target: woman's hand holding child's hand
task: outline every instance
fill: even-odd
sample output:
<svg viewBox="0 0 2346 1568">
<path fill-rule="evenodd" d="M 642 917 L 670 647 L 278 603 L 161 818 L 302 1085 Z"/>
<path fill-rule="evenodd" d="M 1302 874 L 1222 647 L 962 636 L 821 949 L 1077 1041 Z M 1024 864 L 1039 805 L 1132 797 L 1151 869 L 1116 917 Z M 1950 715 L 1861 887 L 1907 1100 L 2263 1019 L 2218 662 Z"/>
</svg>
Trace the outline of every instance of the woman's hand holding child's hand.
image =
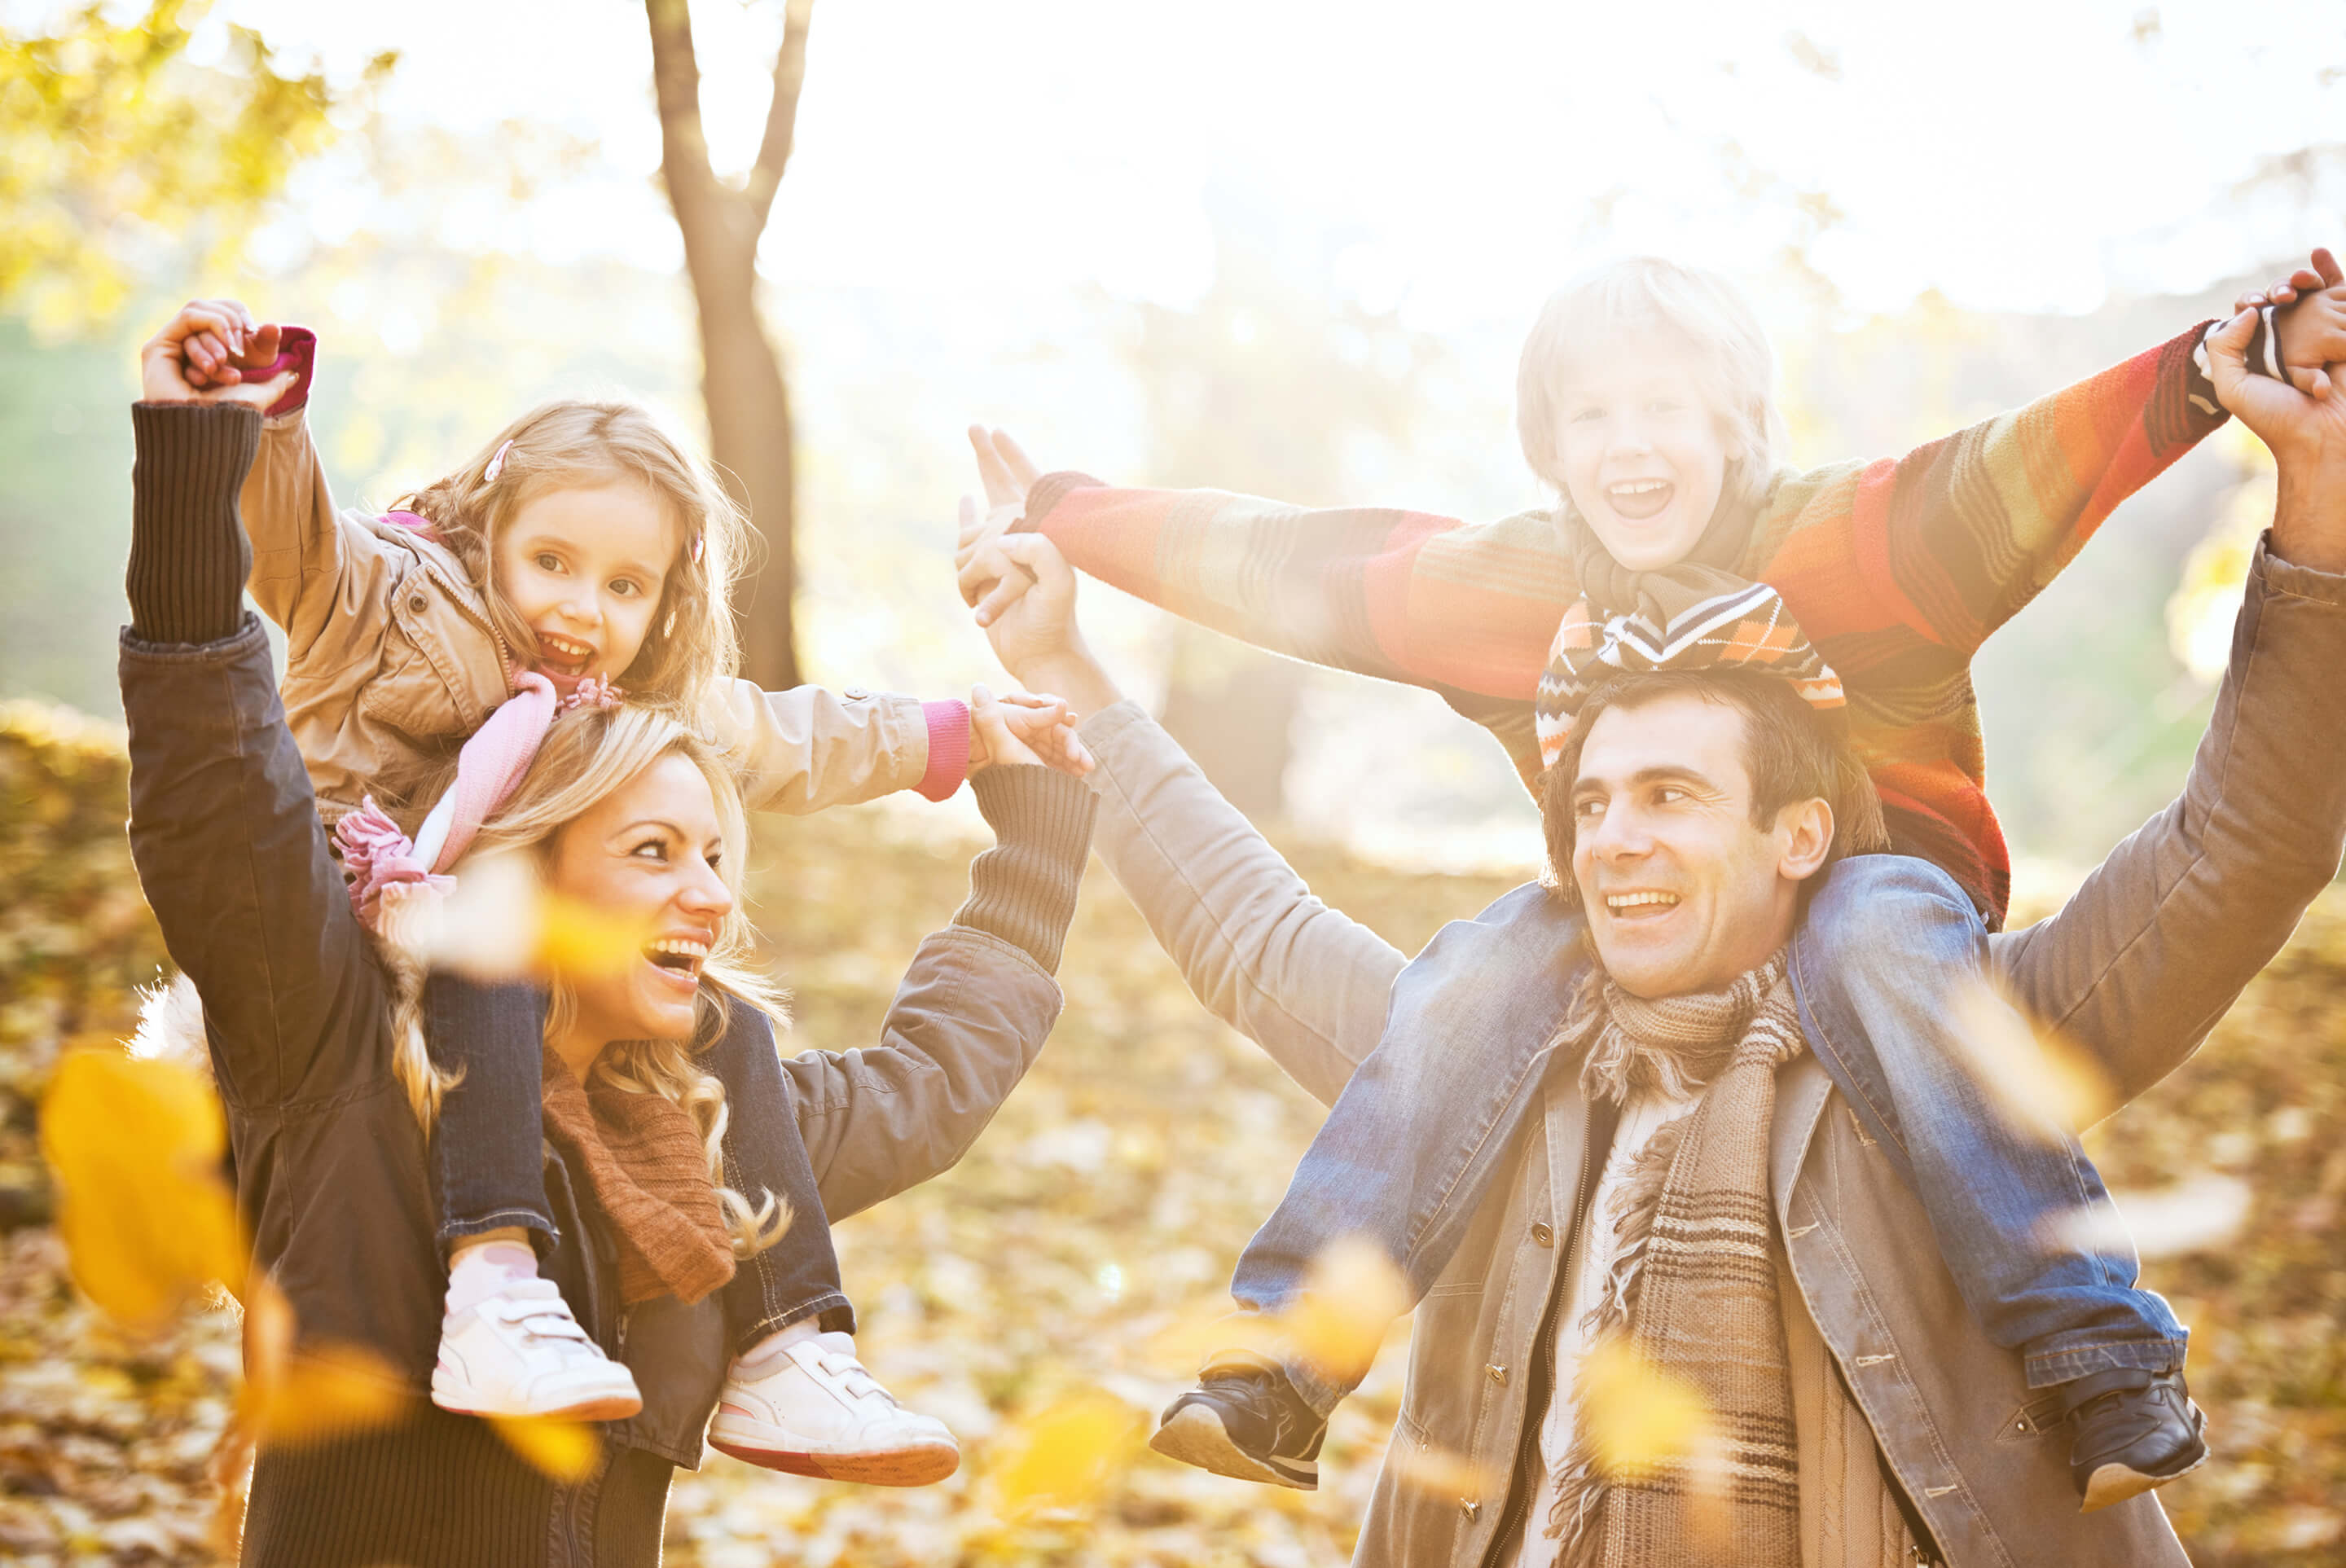
<svg viewBox="0 0 2346 1568">
<path fill-rule="evenodd" d="M 246 374 L 266 372 L 280 357 L 280 330 L 275 324 L 258 324 L 240 301 L 199 300 L 189 303 L 139 351 L 143 399 L 148 402 L 243 402 L 264 410 L 282 397 L 299 374 L 292 367 L 260 381 L 246 381 Z"/>
<path fill-rule="evenodd" d="M 981 684 L 972 688 L 969 771 L 974 774 L 990 766 L 1040 765 L 1079 778 L 1091 771 L 1095 763 L 1076 736 L 1076 718 L 1064 701 L 1055 697 L 1013 693 L 999 697 Z"/>
</svg>

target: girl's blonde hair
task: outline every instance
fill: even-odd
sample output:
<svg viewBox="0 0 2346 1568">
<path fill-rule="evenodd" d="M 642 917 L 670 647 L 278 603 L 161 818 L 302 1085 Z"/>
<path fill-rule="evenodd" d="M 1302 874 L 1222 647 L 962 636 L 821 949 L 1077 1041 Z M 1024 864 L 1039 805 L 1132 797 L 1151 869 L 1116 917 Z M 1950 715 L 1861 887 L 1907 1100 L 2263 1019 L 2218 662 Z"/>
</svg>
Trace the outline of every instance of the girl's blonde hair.
<svg viewBox="0 0 2346 1568">
<path fill-rule="evenodd" d="M 729 596 L 743 566 L 752 535 L 745 516 L 708 463 L 668 433 L 646 409 L 629 402 L 564 401 L 544 404 L 505 428 L 455 472 L 394 504 L 426 519 L 483 592 L 497 631 L 516 652 L 534 647 L 536 638 L 500 588 L 493 568 L 495 543 L 526 501 L 551 491 L 630 478 L 644 483 L 665 507 L 678 528 L 678 544 L 646 641 L 618 682 L 628 693 L 668 699 L 697 709 L 715 683 L 736 673 L 741 657 Z"/>
<path fill-rule="evenodd" d="M 1623 336 L 1673 339 L 1690 351 L 1701 392 L 1725 435 L 1729 463 L 1722 492 L 1726 499 L 1755 506 L 1768 491 L 1783 428 L 1774 394 L 1775 364 L 1772 349 L 1756 313 L 1741 290 L 1721 274 L 1651 257 L 1635 257 L 1613 262 L 1584 274 L 1549 297 L 1523 345 L 1518 368 L 1517 423 L 1520 445 L 1531 468 L 1569 500 L 1556 433 L 1561 392 L 1591 352 L 1611 351 Z"/>
<path fill-rule="evenodd" d="M 537 886 L 559 830 L 665 756 L 678 753 L 691 762 L 709 785 L 720 827 L 719 877 L 734 898 L 704 963 L 694 1032 L 690 1041 L 650 1040 L 613 1043 L 590 1070 L 621 1090 L 658 1095 L 689 1113 L 701 1136 L 707 1166 L 738 1257 L 747 1257 L 770 1245 L 789 1224 L 790 1213 L 770 1191 L 755 1204 L 726 1184 L 721 1142 L 730 1118 L 722 1084 L 695 1061 L 725 1030 L 732 1005 L 750 1005 L 780 1020 L 784 1014 L 781 994 L 750 963 L 750 931 L 742 909 L 742 871 L 748 828 L 739 789 L 719 751 L 668 705 L 631 701 L 608 708 L 586 707 L 557 714 L 512 797 L 484 821 L 454 873 L 495 856 L 523 856 L 530 887 Z M 394 1068 L 427 1131 L 455 1077 L 434 1067 L 425 1046 L 421 1001 L 424 967 L 415 953 L 388 941 L 380 943 L 396 982 L 393 1003 Z M 566 1029 L 576 1003 L 571 990 L 557 978 L 552 983 L 546 1037 L 551 1041 Z M 428 807 L 440 792 L 428 788 L 416 795 L 418 806 Z"/>
</svg>

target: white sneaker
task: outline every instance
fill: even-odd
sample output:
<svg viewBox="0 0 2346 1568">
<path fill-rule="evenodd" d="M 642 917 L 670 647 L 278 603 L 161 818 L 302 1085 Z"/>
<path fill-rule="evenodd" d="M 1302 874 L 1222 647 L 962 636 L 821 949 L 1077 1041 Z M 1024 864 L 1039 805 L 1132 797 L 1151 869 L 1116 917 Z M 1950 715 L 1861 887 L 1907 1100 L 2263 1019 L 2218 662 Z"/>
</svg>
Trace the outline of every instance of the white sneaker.
<svg viewBox="0 0 2346 1568">
<path fill-rule="evenodd" d="M 554 1282 L 536 1278 L 515 1282 L 444 1322 L 432 1386 L 434 1404 L 455 1413 L 494 1416 L 544 1416 L 582 1420 L 618 1420 L 635 1415 L 643 1408 L 640 1394 L 627 1367 L 608 1359 L 576 1321 Z"/>
<path fill-rule="evenodd" d="M 763 1468 L 823 1479 L 882 1485 L 918 1486 L 944 1480 L 958 1469 L 959 1450 L 949 1430 L 933 1418 L 903 1410 L 857 1359 L 852 1336 L 833 1330 L 777 1347 L 755 1368 L 737 1361 L 728 1377 L 708 1438 L 719 1451 Z"/>
</svg>

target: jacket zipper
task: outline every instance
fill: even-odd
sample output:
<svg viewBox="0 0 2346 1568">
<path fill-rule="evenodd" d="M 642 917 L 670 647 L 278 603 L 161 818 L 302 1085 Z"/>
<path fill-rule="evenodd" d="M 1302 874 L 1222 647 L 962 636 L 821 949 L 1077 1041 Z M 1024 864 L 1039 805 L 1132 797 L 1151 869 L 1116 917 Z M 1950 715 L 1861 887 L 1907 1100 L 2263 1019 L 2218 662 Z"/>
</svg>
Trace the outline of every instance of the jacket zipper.
<svg viewBox="0 0 2346 1568">
<path fill-rule="evenodd" d="M 1525 1392 L 1525 1418 L 1518 1440 L 1506 1506 L 1481 1561 L 1484 1568 L 1499 1568 L 1507 1544 L 1525 1522 L 1536 1488 L 1534 1483 L 1539 1458 L 1539 1439 L 1555 1379 L 1555 1332 L 1581 1245 L 1583 1202 L 1593 1193 L 1618 1127 L 1618 1106 L 1590 1105 L 1582 1153 L 1569 1205 L 1557 1215 L 1570 1225 L 1540 1322 Z"/>
</svg>

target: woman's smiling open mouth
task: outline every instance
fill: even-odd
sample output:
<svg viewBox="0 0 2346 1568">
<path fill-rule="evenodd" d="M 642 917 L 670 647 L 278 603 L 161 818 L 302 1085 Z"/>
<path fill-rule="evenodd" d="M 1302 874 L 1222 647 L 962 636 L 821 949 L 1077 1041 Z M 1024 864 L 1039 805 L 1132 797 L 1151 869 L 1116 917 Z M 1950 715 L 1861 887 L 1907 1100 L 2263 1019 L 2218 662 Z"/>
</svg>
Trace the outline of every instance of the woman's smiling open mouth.
<svg viewBox="0 0 2346 1568">
<path fill-rule="evenodd" d="M 644 955 L 648 963 L 668 982 L 684 991 L 697 990 L 700 972 L 709 955 L 709 947 L 707 942 L 685 937 L 665 937 L 646 945 Z"/>
</svg>

